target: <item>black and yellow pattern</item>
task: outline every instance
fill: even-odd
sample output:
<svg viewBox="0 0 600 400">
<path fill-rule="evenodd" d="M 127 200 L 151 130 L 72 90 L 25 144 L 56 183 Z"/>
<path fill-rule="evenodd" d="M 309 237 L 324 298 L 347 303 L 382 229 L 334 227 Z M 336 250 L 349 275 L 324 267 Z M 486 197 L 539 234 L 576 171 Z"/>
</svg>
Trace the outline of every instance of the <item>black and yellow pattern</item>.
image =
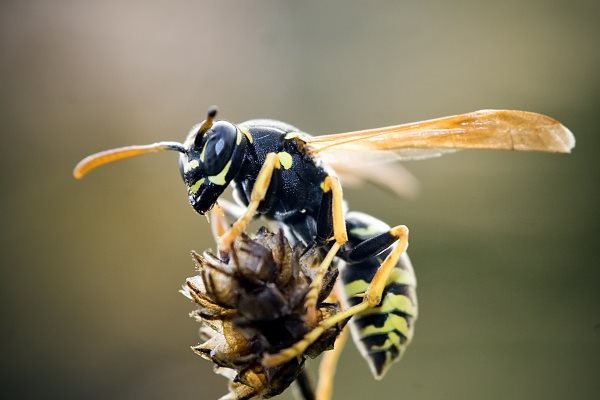
<svg viewBox="0 0 600 400">
<path fill-rule="evenodd" d="M 404 253 L 390 275 L 382 295 L 382 301 L 378 306 L 365 310 L 350 320 L 349 324 L 354 341 L 369 365 L 376 379 L 381 379 L 393 363 L 399 360 L 412 338 L 418 311 L 416 293 L 416 280 L 409 257 Z M 346 308 L 363 302 L 363 296 L 383 260 L 391 252 L 390 248 L 375 256 L 371 256 L 359 261 L 341 261 L 340 274 L 344 287 Z M 350 248 L 391 230 L 389 226 L 381 221 L 363 213 L 351 212 L 346 217 Z"/>
<path fill-rule="evenodd" d="M 305 299 L 306 317 L 304 322 L 312 326 L 319 320 L 316 307 L 326 273 L 333 272 L 339 260 L 347 308 L 321 321 L 293 345 L 274 354 L 263 354 L 262 366 L 272 368 L 300 356 L 330 328 L 349 319 L 354 340 L 368 361 L 376 378 L 381 378 L 394 361 L 398 360 L 411 340 L 417 315 L 416 282 L 411 263 L 405 252 L 408 245 L 408 227 L 400 225 L 393 228 L 370 216 L 358 213 L 345 214 L 343 191 L 333 168 L 357 182 L 371 181 L 397 192 L 398 185 L 392 174 L 387 174 L 369 164 L 375 158 L 411 159 L 435 156 L 447 151 L 466 148 L 544 151 L 569 153 L 575 143 L 572 133 L 556 120 L 539 114 L 512 110 L 485 110 L 426 121 L 337 134 L 312 137 L 286 123 L 272 120 L 249 120 L 238 125 L 216 118 L 217 110 L 211 106 L 205 120 L 193 127 L 184 143 L 162 142 L 139 146 L 129 146 L 101 152 L 85 158 L 75 167 L 74 176 L 79 179 L 97 167 L 130 157 L 167 150 L 179 152 L 181 173 L 188 190 L 189 203 L 202 216 L 214 208 L 226 188 L 232 186 L 234 197 L 243 210 L 229 228 L 225 222 L 218 225 L 219 251 L 228 251 L 253 218 L 260 216 L 280 224 L 289 236 L 307 248 L 315 247 L 323 252 L 323 258 L 315 273 Z M 331 382 L 334 363 L 329 363 L 327 378 Z"/>
</svg>

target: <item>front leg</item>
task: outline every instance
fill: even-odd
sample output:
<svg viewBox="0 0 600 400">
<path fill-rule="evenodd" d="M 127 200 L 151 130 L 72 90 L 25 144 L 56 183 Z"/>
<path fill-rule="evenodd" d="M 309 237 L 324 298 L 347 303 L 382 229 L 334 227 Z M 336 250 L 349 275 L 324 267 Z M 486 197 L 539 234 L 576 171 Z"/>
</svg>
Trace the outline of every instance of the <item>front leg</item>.
<svg viewBox="0 0 600 400">
<path fill-rule="evenodd" d="M 230 250 L 234 241 L 245 229 L 254 216 L 259 206 L 260 202 L 264 200 L 270 184 L 274 171 L 281 167 L 278 155 L 275 153 L 269 153 L 266 157 L 265 161 L 260 170 L 252 190 L 250 202 L 244 214 L 221 236 L 219 246 L 220 250 L 226 251 Z"/>
</svg>

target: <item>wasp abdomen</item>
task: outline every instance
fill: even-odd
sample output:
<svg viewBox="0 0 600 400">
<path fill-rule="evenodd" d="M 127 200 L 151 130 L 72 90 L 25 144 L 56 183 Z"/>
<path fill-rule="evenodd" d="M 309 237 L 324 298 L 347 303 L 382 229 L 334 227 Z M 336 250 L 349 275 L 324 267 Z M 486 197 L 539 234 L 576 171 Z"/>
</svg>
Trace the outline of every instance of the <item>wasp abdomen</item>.
<svg viewBox="0 0 600 400">
<path fill-rule="evenodd" d="M 366 358 L 375 377 L 380 379 L 394 362 L 399 360 L 413 336 L 415 321 L 418 313 L 416 293 L 416 279 L 408 255 L 403 254 L 391 274 L 385 286 L 380 304 L 357 315 L 349 323 L 354 341 L 364 357 Z M 341 279 L 344 284 L 345 302 L 348 307 L 362 302 L 364 294 L 383 260 L 391 252 L 390 248 L 375 256 L 371 256 L 358 261 L 346 261 L 341 263 Z M 369 239 L 389 231 L 390 227 L 381 221 L 365 214 L 353 212 L 348 214 L 346 219 L 347 223 L 350 249 Z"/>
</svg>

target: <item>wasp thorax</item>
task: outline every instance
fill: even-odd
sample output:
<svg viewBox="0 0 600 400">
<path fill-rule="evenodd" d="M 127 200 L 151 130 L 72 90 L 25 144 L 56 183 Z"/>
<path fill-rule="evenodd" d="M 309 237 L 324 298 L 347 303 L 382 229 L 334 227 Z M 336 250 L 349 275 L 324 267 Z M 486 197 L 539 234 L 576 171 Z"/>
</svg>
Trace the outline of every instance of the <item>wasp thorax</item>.
<svg viewBox="0 0 600 400">
<path fill-rule="evenodd" d="M 310 285 L 313 266 L 319 262 L 322 253 L 315 250 L 302 255 L 304 248 L 292 248 L 282 233 L 273 233 L 263 228 L 252 238 L 242 234 L 236 241 L 231 252 L 218 257 L 208 252 L 201 254 L 191 253 L 198 269 L 198 275 L 187 280 L 182 293 L 196 302 L 199 307 L 191 315 L 201 323 L 200 335 L 203 342 L 192 348 L 197 354 L 215 363 L 217 372 L 230 378 L 230 392 L 225 399 L 250 399 L 258 396 L 266 398 L 279 394 L 291 384 L 302 370 L 306 357 L 314 357 L 332 346 L 342 326 L 337 326 L 329 330 L 300 357 L 274 368 L 264 368 L 260 362 L 264 354 L 276 352 L 293 344 L 322 320 L 338 311 L 340 305 L 324 302 L 336 277 L 335 273 L 328 275 L 319 297 L 319 319 L 311 324 L 306 322 L 305 297 Z"/>
</svg>

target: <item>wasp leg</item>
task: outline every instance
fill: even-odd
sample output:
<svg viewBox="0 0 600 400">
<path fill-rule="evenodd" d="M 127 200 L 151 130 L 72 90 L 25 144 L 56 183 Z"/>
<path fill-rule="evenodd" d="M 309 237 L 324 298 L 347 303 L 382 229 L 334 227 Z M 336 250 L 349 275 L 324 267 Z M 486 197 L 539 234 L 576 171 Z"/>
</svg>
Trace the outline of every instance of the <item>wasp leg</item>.
<svg viewBox="0 0 600 400">
<path fill-rule="evenodd" d="M 325 201 L 329 202 L 331 212 L 327 214 L 331 216 L 331 222 L 327 221 L 326 224 L 333 224 L 333 235 L 336 243 L 342 245 L 348 241 L 348 236 L 346 230 L 346 226 L 344 216 L 344 206 L 342 186 L 341 185 L 338 178 L 333 176 L 327 176 L 322 183 L 322 189 L 325 195 Z M 330 198 L 326 195 L 331 192 L 330 200 L 327 199 Z M 323 224 L 320 220 L 318 224 Z M 322 218 L 320 214 L 318 218 Z"/>
<path fill-rule="evenodd" d="M 228 220 L 236 220 L 244 215 L 245 209 L 238 205 L 227 200 L 220 199 L 210 211 L 211 231 L 217 243 L 222 235 L 226 233 L 230 226 Z"/>
<path fill-rule="evenodd" d="M 375 307 L 382 301 L 382 295 L 388 280 L 393 269 L 399 261 L 402 254 L 406 252 L 408 245 L 409 230 L 406 226 L 402 225 L 393 228 L 387 233 L 382 235 L 391 235 L 397 238 L 397 245 L 390 253 L 378 269 L 370 284 L 362 301 L 369 304 L 370 307 Z M 372 239 L 378 239 L 376 237 Z"/>
<path fill-rule="evenodd" d="M 332 397 L 334 379 L 338 362 L 346 344 L 349 334 L 349 328 L 345 326 L 335 342 L 333 349 L 325 353 L 319 365 L 319 378 L 317 386 L 315 400 L 330 400 Z M 341 283 L 339 280 L 335 285 L 334 289 L 326 301 L 329 302 L 338 302 L 344 295 Z"/>
<path fill-rule="evenodd" d="M 326 274 L 333 259 L 342 245 L 348 241 L 348 237 L 343 212 L 343 195 L 342 188 L 337 178 L 332 176 L 327 176 L 322 184 L 322 188 L 324 192 L 319 219 L 318 236 L 322 238 L 323 235 L 330 236 L 332 228 L 335 242 L 318 268 L 305 299 L 306 318 L 308 325 L 315 325 L 317 318 L 317 303 L 319 294 Z"/>
<path fill-rule="evenodd" d="M 319 266 L 305 298 L 305 307 L 306 313 L 305 320 L 309 326 L 315 326 L 317 319 L 317 304 L 320 291 L 323 284 L 324 277 L 340 247 L 341 246 L 335 242 Z"/>
<path fill-rule="evenodd" d="M 327 351 L 324 355 L 319 366 L 319 379 L 316 392 L 316 400 L 329 400 L 332 398 L 333 390 L 333 383 L 338 361 L 347 341 L 349 334 L 349 328 L 345 326 L 342 332 L 335 342 L 333 350 Z"/>
<path fill-rule="evenodd" d="M 256 212 L 260 203 L 265 197 L 271 181 L 272 176 L 275 170 L 280 168 L 280 162 L 276 153 L 269 153 L 266 157 L 264 164 L 262 166 L 252 190 L 250 201 L 245 212 L 220 238 L 220 249 L 227 251 L 231 249 L 232 244 L 237 237 L 244 231 Z"/>
<path fill-rule="evenodd" d="M 219 238 L 229 229 L 229 225 L 224 211 L 220 204 L 216 203 L 210 212 L 211 230 L 214 238 L 217 243 L 219 242 Z"/>
<path fill-rule="evenodd" d="M 225 199 L 219 199 L 218 204 L 223 211 L 227 219 L 237 220 L 239 218 L 244 214 L 245 208 L 233 202 L 229 201 Z"/>
<path fill-rule="evenodd" d="M 352 250 L 347 257 L 352 258 L 361 256 L 369 250 L 376 249 L 370 255 L 378 254 L 389 246 L 388 238 L 394 237 L 397 244 L 381 264 L 365 292 L 362 302 L 353 306 L 326 319 L 301 339 L 293 345 L 274 354 L 268 354 L 263 357 L 262 364 L 267 367 L 273 367 L 288 361 L 301 354 L 328 329 L 345 320 L 370 308 L 376 307 L 381 301 L 382 295 L 392 270 L 408 247 L 408 228 L 402 225 L 390 229 L 390 231 L 369 239 L 355 247 L 356 252 Z"/>
</svg>

